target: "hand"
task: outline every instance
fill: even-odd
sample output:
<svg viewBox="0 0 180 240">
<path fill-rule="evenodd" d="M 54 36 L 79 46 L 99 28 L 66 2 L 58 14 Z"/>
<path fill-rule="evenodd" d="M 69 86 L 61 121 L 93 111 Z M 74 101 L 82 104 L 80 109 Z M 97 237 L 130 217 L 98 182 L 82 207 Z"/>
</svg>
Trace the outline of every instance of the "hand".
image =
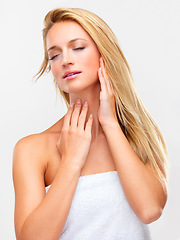
<svg viewBox="0 0 180 240">
<path fill-rule="evenodd" d="M 68 112 L 66 114 L 64 120 L 63 125 L 59 139 L 57 143 L 57 147 L 61 156 L 62 160 L 64 160 L 71 165 L 79 167 L 80 171 L 83 166 L 86 160 L 89 151 L 91 139 L 91 130 L 93 121 L 93 117 L 91 115 L 89 118 L 86 124 L 85 123 L 87 113 L 88 109 L 88 103 L 87 106 L 83 105 L 81 113 L 80 114 L 81 106 L 81 102 L 75 104 L 75 108 L 74 106 L 69 106 Z"/>
<path fill-rule="evenodd" d="M 116 117 L 115 99 L 113 91 L 110 85 L 110 83 L 106 73 L 102 57 L 100 59 L 100 67 L 98 71 L 98 74 L 101 87 L 100 96 L 100 106 L 98 110 L 98 114 L 99 122 L 101 123 L 102 127 L 106 125 L 110 124 L 113 122 L 118 122 L 117 115 Z"/>
</svg>

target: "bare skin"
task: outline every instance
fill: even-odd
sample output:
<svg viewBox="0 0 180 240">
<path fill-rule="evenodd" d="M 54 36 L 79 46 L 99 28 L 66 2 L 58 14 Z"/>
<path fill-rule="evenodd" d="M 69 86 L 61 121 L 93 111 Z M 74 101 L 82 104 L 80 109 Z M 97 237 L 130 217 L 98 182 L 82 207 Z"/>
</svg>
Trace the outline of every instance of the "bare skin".
<svg viewBox="0 0 180 240">
<path fill-rule="evenodd" d="M 105 134 L 99 134 L 98 138 L 96 140 L 92 140 L 90 146 L 86 161 L 81 170 L 80 176 L 88 175 L 98 173 L 116 170 L 108 144 L 106 139 Z M 51 136 L 51 145 L 49 149 L 50 153 L 47 155 L 54 156 L 46 163 L 48 167 L 45 174 L 45 182 L 46 186 L 51 185 L 58 169 L 60 164 L 60 160 L 59 153 L 56 148 L 55 145 L 59 138 L 59 133 L 61 133 L 63 122 L 64 117 L 60 120 L 54 125 L 49 129 L 44 132 L 44 133 L 49 135 L 50 138 Z M 97 145 L 98 143 L 98 147 L 97 149 Z"/>
<path fill-rule="evenodd" d="M 77 131 L 70 135 L 66 131 L 66 137 L 69 136 L 69 142 L 74 141 L 80 145 L 81 146 L 80 151 L 87 149 L 81 158 L 78 153 L 78 156 L 72 156 L 68 155 L 77 149 L 77 145 L 72 143 L 72 150 L 62 154 L 62 158 L 59 153 L 60 149 L 57 147 L 64 122 L 64 117 L 49 129 L 40 134 L 29 136 L 19 141 L 16 146 L 14 152 L 14 180 L 16 196 L 15 219 L 15 223 L 17 239 L 38 239 L 52 239 L 58 239 L 63 228 L 66 220 L 77 184 L 78 178 L 81 176 L 95 173 L 116 170 L 111 156 L 105 136 L 103 135 L 90 143 L 90 137 L 86 142 L 82 137 L 81 140 L 78 131 Z M 45 199 L 44 186 L 52 184 L 51 189 Z M 55 189 L 59 189 L 60 198 L 56 200 L 56 204 L 51 200 L 57 198 L 58 193 Z M 42 213 L 47 210 L 47 207 L 50 210 L 44 218 Z M 37 221 L 43 223 L 43 229 L 39 228 Z M 59 210 L 60 214 L 58 222 L 57 210 L 60 204 Z M 57 229 L 54 232 L 50 229 L 55 227 Z M 97 141 L 101 141 L 98 144 L 98 150 L 97 147 Z M 29 228 L 31 224 L 33 231 Z M 69 174 L 73 177 L 69 179 Z M 61 199 L 63 194 L 64 199 Z M 54 209 L 54 216 L 53 213 L 53 207 Z M 68 199 L 68 193 L 70 194 Z M 49 199 L 47 198 L 49 194 Z"/>
<path fill-rule="evenodd" d="M 66 23 L 54 25 L 50 30 L 47 37 L 47 49 L 54 45 L 59 47 L 48 52 L 50 58 L 54 55 L 59 55 L 51 62 L 51 69 L 54 76 L 61 89 L 69 92 L 70 96 L 70 103 L 76 103 L 76 105 L 68 110 L 66 115 L 51 127 L 42 133 L 29 136 L 20 140 L 15 146 L 13 160 L 13 173 L 15 192 L 15 227 L 18 240 L 25 239 L 58 239 L 66 221 L 79 177 L 84 175 L 115 170 L 115 166 L 101 125 L 98 119 L 98 113 L 100 90 L 100 83 L 98 79 L 98 71 L 100 64 L 100 56 L 95 44 L 86 32 L 77 23 Z M 81 71 L 81 75 L 75 80 L 67 82 L 62 78 L 63 74 L 72 69 L 77 69 Z M 86 50 L 80 53 L 73 49 L 83 46 Z M 46 196 L 44 190 L 46 185 L 52 185 Z M 81 38 L 86 40 L 78 40 L 72 43 L 69 42 L 77 38 Z M 63 38 L 56 37 L 57 33 L 63 34 Z M 75 101 L 79 98 L 81 99 L 80 105 Z M 88 106 L 83 108 L 86 99 Z M 92 112 L 94 118 L 89 118 Z M 86 131 L 82 130 L 87 127 Z M 69 26 L 69 31 L 66 30 Z M 65 123 L 65 117 L 67 118 Z"/>
<path fill-rule="evenodd" d="M 77 185 L 80 176 L 104 172 L 117 170 L 126 197 L 132 209 L 142 222 L 146 223 L 150 223 L 156 220 L 160 217 L 166 202 L 167 196 L 161 184 L 153 173 L 149 163 L 143 164 L 131 147 L 123 133 L 117 121 L 114 98 L 111 88 L 108 81 L 102 59 L 95 44 L 87 33 L 77 23 L 68 21 L 54 24 L 47 34 L 47 48 L 51 64 L 51 70 L 60 88 L 64 91 L 69 93 L 70 99 L 70 103 L 75 103 L 60 120 L 44 132 L 26 137 L 20 140 L 15 146 L 13 160 L 13 175 L 15 191 L 15 225 L 17 240 L 21 240 L 36 239 L 40 240 L 59 239 L 65 224 Z M 71 80 L 64 77 L 69 70 L 77 70 L 81 73 Z M 51 184 L 51 187 L 45 196 L 45 187 Z M 75 102 L 79 98 L 81 99 L 81 103 Z M 88 105 L 83 106 L 87 99 Z M 89 116 L 93 113 L 93 117 Z"/>
</svg>

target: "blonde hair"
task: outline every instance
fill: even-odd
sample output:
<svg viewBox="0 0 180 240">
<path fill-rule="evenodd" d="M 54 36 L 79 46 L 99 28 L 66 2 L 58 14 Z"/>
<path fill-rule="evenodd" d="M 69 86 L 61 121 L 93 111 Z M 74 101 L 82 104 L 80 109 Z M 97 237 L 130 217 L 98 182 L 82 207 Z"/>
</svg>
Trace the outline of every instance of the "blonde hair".
<svg viewBox="0 0 180 240">
<path fill-rule="evenodd" d="M 49 61 L 46 46 L 46 37 L 49 30 L 53 25 L 55 23 L 61 21 L 74 21 L 80 24 L 80 25 L 91 37 L 94 41 L 103 59 L 108 77 L 114 93 L 116 105 L 116 112 L 120 126 L 126 137 L 134 150 L 144 164 L 148 159 L 153 170 L 157 175 L 163 186 L 165 185 L 167 190 L 167 182 L 168 174 L 167 159 L 168 159 L 166 146 L 162 135 L 157 125 L 145 108 L 137 93 L 131 72 L 128 64 L 119 46 L 118 40 L 110 28 L 102 19 L 92 12 L 83 9 L 75 8 L 59 8 L 51 11 L 45 16 L 44 23 L 45 28 L 43 29 L 44 51 L 44 59 L 40 69 L 36 75 L 39 75 L 37 79 L 46 71 L 50 71 L 50 66 L 48 66 Z M 63 91 L 59 88 L 60 93 L 65 101 L 67 108 L 69 107 L 69 94 Z M 54 79 L 57 88 L 58 87 L 55 81 Z"/>
</svg>

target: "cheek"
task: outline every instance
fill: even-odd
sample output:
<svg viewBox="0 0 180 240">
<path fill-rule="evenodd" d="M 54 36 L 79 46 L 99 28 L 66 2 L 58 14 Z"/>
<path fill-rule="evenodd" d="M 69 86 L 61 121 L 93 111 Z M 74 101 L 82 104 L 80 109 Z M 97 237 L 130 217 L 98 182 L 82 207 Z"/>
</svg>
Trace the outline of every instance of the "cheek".
<svg viewBox="0 0 180 240">
<path fill-rule="evenodd" d="M 95 52 L 96 53 L 91 52 L 91 54 L 87 55 L 89 56 L 85 58 L 84 61 L 84 65 L 89 73 L 90 72 L 92 73 L 90 74 L 97 75 L 98 70 L 100 66 L 99 59 L 100 59 L 100 55 Z"/>
<path fill-rule="evenodd" d="M 61 69 L 60 68 L 60 64 L 57 60 L 57 62 L 53 62 L 51 65 L 51 72 L 57 85 L 62 91 L 67 92 L 68 92 L 68 90 L 64 88 L 64 85 L 62 79 L 61 80 L 62 74 L 63 74 Z"/>
<path fill-rule="evenodd" d="M 51 71 L 55 79 L 57 79 L 59 74 L 60 74 L 60 70 L 58 66 L 59 65 L 54 63 L 52 64 L 51 65 Z"/>
</svg>

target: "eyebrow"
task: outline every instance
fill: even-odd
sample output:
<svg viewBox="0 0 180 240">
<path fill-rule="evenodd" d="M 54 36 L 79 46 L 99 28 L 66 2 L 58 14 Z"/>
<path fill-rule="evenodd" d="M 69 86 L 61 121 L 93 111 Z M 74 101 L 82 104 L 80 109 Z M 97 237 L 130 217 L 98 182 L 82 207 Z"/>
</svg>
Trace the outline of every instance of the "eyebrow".
<svg viewBox="0 0 180 240">
<path fill-rule="evenodd" d="M 79 40 L 83 40 L 88 41 L 86 39 L 80 38 L 76 38 L 71 40 L 67 43 L 72 43 Z M 53 49 L 56 49 L 57 47 L 58 46 L 53 46 L 49 48 L 48 51 L 48 52 Z"/>
</svg>

